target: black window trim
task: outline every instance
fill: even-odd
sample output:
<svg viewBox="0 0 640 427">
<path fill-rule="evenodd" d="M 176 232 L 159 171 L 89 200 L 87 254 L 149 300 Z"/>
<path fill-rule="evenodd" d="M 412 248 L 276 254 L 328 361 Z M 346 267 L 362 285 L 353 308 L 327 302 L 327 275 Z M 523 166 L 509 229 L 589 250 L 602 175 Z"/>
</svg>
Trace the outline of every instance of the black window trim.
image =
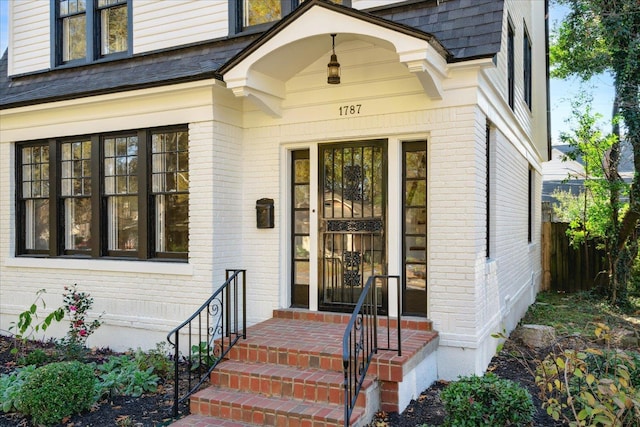
<svg viewBox="0 0 640 427">
<path fill-rule="evenodd" d="M 532 81 L 533 77 L 532 64 L 532 48 L 531 39 L 525 22 L 523 25 L 523 84 L 524 102 L 532 112 L 532 98 L 533 92 Z"/>
<path fill-rule="evenodd" d="M 290 288 L 291 294 L 291 307 L 302 308 L 309 309 L 309 292 L 310 284 L 297 283 L 296 278 L 296 271 L 297 263 L 302 262 L 307 262 L 310 266 L 310 253 L 306 259 L 298 257 L 295 251 L 296 247 L 296 237 L 301 236 L 310 236 L 310 229 L 308 233 L 296 232 L 296 213 L 306 211 L 310 219 L 310 205 L 300 208 L 295 206 L 295 191 L 297 186 L 308 185 L 310 190 L 310 181 L 306 183 L 296 181 L 295 169 L 297 160 L 306 160 L 310 163 L 310 148 L 299 148 L 291 150 L 290 155 L 290 170 L 291 176 L 290 181 L 291 189 L 290 196 L 291 200 L 290 207 L 290 220 L 291 227 L 290 234 L 291 254 L 290 258 L 291 268 L 291 284 Z M 307 285 L 307 291 L 306 300 L 299 300 L 295 299 L 296 293 L 296 286 L 303 286 Z M 309 193 L 309 202 L 311 197 L 311 193 Z"/>
<path fill-rule="evenodd" d="M 52 68 L 59 69 L 103 62 L 107 62 L 128 57 L 133 53 L 133 0 L 126 0 L 127 14 L 127 26 L 128 30 L 127 47 L 126 51 L 105 55 L 101 55 L 100 48 L 100 30 L 99 25 L 100 21 L 97 15 L 100 10 L 97 5 L 97 0 L 86 0 L 86 30 L 87 44 L 86 57 L 83 59 L 78 59 L 65 62 L 62 59 L 62 31 L 58 5 L 59 0 L 50 0 L 50 61 Z"/>
<path fill-rule="evenodd" d="M 515 28 L 509 16 L 507 26 L 508 26 L 507 41 L 507 96 L 508 104 L 511 109 L 514 109 L 515 103 Z"/>
<path fill-rule="evenodd" d="M 412 316 L 428 316 L 428 295 L 427 288 L 425 288 L 424 312 L 413 312 L 409 310 L 404 295 L 407 291 L 407 264 L 424 265 L 426 270 L 428 263 L 428 256 L 426 243 L 428 239 L 428 230 L 425 223 L 425 233 L 423 237 L 425 238 L 425 245 L 424 250 L 425 262 L 413 261 L 407 262 L 407 250 L 406 239 L 410 235 L 407 230 L 407 222 L 406 218 L 408 205 L 406 199 L 408 181 L 425 181 L 426 185 L 425 189 L 428 194 L 428 163 L 425 164 L 425 177 L 409 179 L 407 176 L 406 154 L 410 152 L 415 152 L 424 151 L 426 156 L 428 152 L 428 140 L 426 139 L 408 140 L 402 141 L 401 149 L 402 153 L 401 177 L 402 183 L 401 197 L 402 211 L 401 231 L 402 247 L 402 283 L 403 301 L 402 314 Z M 426 197 L 424 206 L 414 205 L 410 208 L 423 208 L 425 211 L 425 217 L 427 217 L 428 201 L 428 197 Z M 418 236 L 417 233 L 410 236 Z"/>
<path fill-rule="evenodd" d="M 528 243 L 533 243 L 533 230 L 534 222 L 533 224 L 534 204 L 534 189 L 535 179 L 533 167 L 529 164 L 528 171 L 528 191 L 527 204 L 528 226 L 527 235 Z"/>
<path fill-rule="evenodd" d="M 150 181 L 151 167 L 151 137 L 153 133 L 172 132 L 188 132 L 188 124 L 85 135 L 67 137 L 16 142 L 15 159 L 16 200 L 15 241 L 15 257 L 63 258 L 99 260 L 104 259 L 111 259 L 139 261 L 188 262 L 189 251 L 183 253 L 155 251 L 155 225 Z M 106 229 L 106 197 L 103 186 L 103 172 L 104 159 L 103 142 L 105 138 L 136 135 L 140 144 L 138 164 L 144 166 L 138 168 L 138 215 L 142 220 L 138 224 L 138 248 L 136 252 L 124 251 L 111 251 L 107 250 Z M 64 250 L 64 210 L 62 206 L 61 185 L 61 144 L 89 139 L 92 143 L 91 154 L 92 182 L 91 202 L 92 210 L 91 223 L 92 237 L 97 234 L 97 238 L 92 238 L 90 250 Z M 49 146 L 49 250 L 27 250 L 24 237 L 26 228 L 22 182 L 22 147 L 39 146 Z"/>
<path fill-rule="evenodd" d="M 229 35 L 246 34 L 262 32 L 268 29 L 280 20 L 245 27 L 243 25 L 243 18 L 244 18 L 242 5 L 245 0 L 229 0 L 228 14 L 229 20 Z M 306 0 L 280 0 L 281 4 L 281 19 L 289 14 L 302 4 Z M 344 6 L 351 7 L 351 0 L 342 0 L 342 5 Z"/>
<path fill-rule="evenodd" d="M 485 228 L 485 249 L 486 251 L 485 256 L 487 259 L 491 259 L 491 246 L 493 243 L 491 237 L 492 230 L 491 225 L 492 206 L 491 205 L 492 201 L 491 190 L 491 172 L 492 164 L 491 160 L 492 156 L 492 126 L 491 122 L 487 117 L 485 125 L 485 161 L 486 197 L 485 204 L 486 202 L 485 212 L 486 217 Z"/>
</svg>

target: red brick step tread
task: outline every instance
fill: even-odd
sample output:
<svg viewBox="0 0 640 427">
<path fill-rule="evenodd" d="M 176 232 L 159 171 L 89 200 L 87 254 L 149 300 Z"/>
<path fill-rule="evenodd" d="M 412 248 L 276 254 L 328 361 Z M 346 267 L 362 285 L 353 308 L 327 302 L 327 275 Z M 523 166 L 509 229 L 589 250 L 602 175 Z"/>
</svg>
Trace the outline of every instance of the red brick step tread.
<svg viewBox="0 0 640 427">
<path fill-rule="evenodd" d="M 343 373 L 328 370 L 304 369 L 281 365 L 250 363 L 227 360 L 220 364 L 211 376 L 211 383 L 230 389 L 248 391 L 266 396 L 282 397 L 315 402 L 325 402 L 342 405 L 344 401 L 343 385 L 344 377 Z M 372 384 L 375 377 L 368 375 L 363 384 L 363 389 Z M 363 399 L 359 399 L 359 403 L 364 405 L 364 394 Z"/>
<path fill-rule="evenodd" d="M 255 424 L 250 424 L 229 420 L 204 416 L 196 414 L 193 414 L 176 421 L 171 424 L 172 427 L 255 427 Z"/>
<path fill-rule="evenodd" d="M 281 425 L 290 426 L 302 426 L 307 425 L 332 427 L 342 426 L 344 422 L 344 406 L 324 403 L 305 402 L 283 398 L 269 397 L 212 386 L 200 391 L 191 397 L 191 412 L 207 416 L 262 425 L 277 426 Z M 364 410 L 360 408 L 355 408 L 351 418 L 354 420 L 361 416 Z"/>
</svg>

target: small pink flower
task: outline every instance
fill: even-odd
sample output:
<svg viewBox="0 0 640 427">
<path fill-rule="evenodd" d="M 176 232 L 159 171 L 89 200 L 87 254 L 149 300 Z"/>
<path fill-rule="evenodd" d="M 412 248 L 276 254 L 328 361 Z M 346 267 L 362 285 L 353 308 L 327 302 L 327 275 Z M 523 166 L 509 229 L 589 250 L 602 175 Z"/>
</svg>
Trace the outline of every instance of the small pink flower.
<svg viewBox="0 0 640 427">
<path fill-rule="evenodd" d="M 87 331 L 83 329 L 84 330 L 80 330 L 79 333 L 80 336 L 85 336 L 87 335 Z"/>
<path fill-rule="evenodd" d="M 77 309 L 78 308 L 74 305 L 71 305 L 69 308 L 69 309 L 71 312 L 75 312 Z"/>
</svg>

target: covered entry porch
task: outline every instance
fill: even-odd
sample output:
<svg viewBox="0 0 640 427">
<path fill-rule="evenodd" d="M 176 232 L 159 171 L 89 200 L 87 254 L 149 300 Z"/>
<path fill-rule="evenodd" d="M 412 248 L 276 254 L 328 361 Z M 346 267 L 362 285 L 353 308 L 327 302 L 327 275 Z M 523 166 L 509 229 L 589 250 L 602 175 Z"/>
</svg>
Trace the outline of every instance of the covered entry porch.
<svg viewBox="0 0 640 427">
<path fill-rule="evenodd" d="M 242 129 L 241 141 L 248 165 L 252 160 L 264 163 L 264 157 L 253 158 L 256 152 L 272 157 L 277 146 L 277 194 L 256 194 L 256 201 L 265 197 L 274 198 L 278 235 L 279 280 L 278 305 L 320 311 L 350 311 L 368 277 L 378 274 L 398 275 L 402 279 L 401 296 L 391 287 L 382 289 L 380 300 L 391 308 L 390 314 L 398 316 L 396 300 L 404 300 L 403 314 L 428 316 L 427 170 L 429 132 L 418 116 L 442 98 L 442 85 L 447 76 L 446 51 L 433 36 L 334 4 L 314 1 L 303 4 L 220 69 L 226 84 L 242 105 L 237 118 Z M 327 61 L 335 55 L 342 69 L 340 84 L 328 84 Z M 258 181 L 246 180 L 248 194 L 265 183 L 263 177 L 251 176 Z M 392 114 L 405 118 L 397 122 L 390 118 Z M 268 233 L 261 231 L 254 235 L 264 237 Z"/>
</svg>

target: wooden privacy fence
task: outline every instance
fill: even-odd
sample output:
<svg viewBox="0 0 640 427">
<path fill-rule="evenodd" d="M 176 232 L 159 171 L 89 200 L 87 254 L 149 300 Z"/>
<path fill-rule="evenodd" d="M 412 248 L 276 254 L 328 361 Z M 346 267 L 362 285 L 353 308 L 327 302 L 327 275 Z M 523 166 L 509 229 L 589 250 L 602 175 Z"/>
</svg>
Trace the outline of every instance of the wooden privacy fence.
<svg viewBox="0 0 640 427">
<path fill-rule="evenodd" d="M 605 251 L 595 249 L 595 244 L 591 241 L 587 247 L 582 246 L 577 249 L 572 248 L 566 232 L 570 225 L 566 223 L 550 222 L 542 222 L 542 238 L 543 290 L 567 292 L 575 292 L 588 290 L 599 284 L 606 283 L 607 273 L 598 273 L 607 270 Z"/>
</svg>

